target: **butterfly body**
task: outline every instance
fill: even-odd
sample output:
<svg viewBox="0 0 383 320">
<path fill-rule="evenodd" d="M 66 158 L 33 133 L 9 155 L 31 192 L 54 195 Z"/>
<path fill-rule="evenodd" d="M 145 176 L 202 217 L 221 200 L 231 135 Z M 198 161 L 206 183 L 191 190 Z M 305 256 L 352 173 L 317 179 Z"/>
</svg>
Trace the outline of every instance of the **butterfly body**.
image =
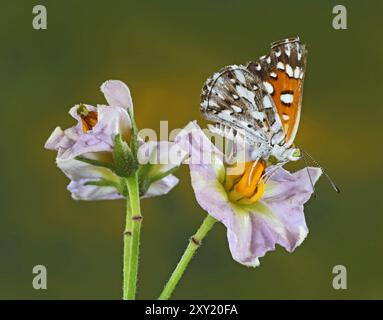
<svg viewBox="0 0 383 320">
<path fill-rule="evenodd" d="M 267 160 L 272 156 L 282 163 L 298 160 L 301 154 L 293 145 L 299 122 L 303 89 L 303 84 L 307 52 L 304 45 L 300 42 L 299 38 L 293 38 L 272 43 L 270 54 L 245 65 L 234 65 L 223 68 L 207 80 L 202 90 L 201 99 L 201 112 L 206 119 L 215 122 L 216 126 L 210 128 L 214 132 L 222 134 L 229 138 L 241 135 L 254 149 L 252 157 L 254 160 L 261 159 Z"/>
</svg>

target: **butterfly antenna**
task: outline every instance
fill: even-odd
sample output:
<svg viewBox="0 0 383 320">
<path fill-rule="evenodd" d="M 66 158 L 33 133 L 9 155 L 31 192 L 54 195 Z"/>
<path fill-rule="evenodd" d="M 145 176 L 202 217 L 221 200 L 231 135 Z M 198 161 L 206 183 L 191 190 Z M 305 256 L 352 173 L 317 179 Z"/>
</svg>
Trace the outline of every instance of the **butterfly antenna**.
<svg viewBox="0 0 383 320">
<path fill-rule="evenodd" d="M 314 184 L 312 180 L 312 178 L 308 169 L 308 163 L 304 153 L 302 153 L 302 157 L 304 161 L 306 168 L 307 173 L 312 187 L 313 193 L 314 198 L 317 198 L 317 195 L 316 190 Z"/>
<path fill-rule="evenodd" d="M 306 154 L 314 163 L 317 166 L 321 169 L 323 173 L 326 177 L 335 191 L 338 193 L 340 193 L 340 189 L 337 186 L 332 178 L 327 174 L 323 168 L 313 156 L 312 156 L 307 152 L 301 149 L 301 150 L 303 153 L 301 154 Z"/>
</svg>

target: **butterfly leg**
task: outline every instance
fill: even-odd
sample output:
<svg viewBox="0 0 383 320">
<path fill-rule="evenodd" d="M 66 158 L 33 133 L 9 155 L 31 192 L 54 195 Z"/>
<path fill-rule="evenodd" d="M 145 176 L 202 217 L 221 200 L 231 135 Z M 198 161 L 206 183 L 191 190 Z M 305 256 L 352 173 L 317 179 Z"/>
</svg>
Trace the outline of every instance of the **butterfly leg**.
<svg viewBox="0 0 383 320">
<path fill-rule="evenodd" d="M 282 162 L 276 165 L 275 166 L 271 171 L 265 172 L 261 179 L 259 180 L 265 179 L 264 183 L 265 182 L 266 183 L 277 170 L 281 168 L 287 163 L 289 162 L 287 161 L 283 162 Z"/>
</svg>

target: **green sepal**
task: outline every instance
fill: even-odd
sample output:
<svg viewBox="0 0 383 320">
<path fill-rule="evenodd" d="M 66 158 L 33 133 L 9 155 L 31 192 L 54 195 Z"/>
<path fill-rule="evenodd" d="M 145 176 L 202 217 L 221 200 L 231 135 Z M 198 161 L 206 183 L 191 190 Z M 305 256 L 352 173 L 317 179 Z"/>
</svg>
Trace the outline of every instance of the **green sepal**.
<svg viewBox="0 0 383 320">
<path fill-rule="evenodd" d="M 97 160 L 91 159 L 81 156 L 76 156 L 75 159 L 82 162 L 92 165 L 100 167 L 103 167 L 111 170 L 114 171 L 114 165 L 111 163 L 104 162 Z"/>
<path fill-rule="evenodd" d="M 150 170 L 152 167 L 153 166 L 149 163 L 142 165 L 139 168 L 138 172 L 139 190 L 140 196 L 144 195 L 150 186 L 150 182 L 148 177 Z"/>
<path fill-rule="evenodd" d="M 122 139 L 120 134 L 116 134 L 114 141 L 115 147 L 113 152 L 114 166 L 114 172 L 120 177 L 128 177 L 132 175 L 137 171 L 138 167 L 138 163 L 130 148 L 128 144 Z"/>
<path fill-rule="evenodd" d="M 128 108 L 128 113 L 131 121 L 132 127 L 131 138 L 130 147 L 133 155 L 135 159 L 137 159 L 138 147 L 138 131 L 133 114 L 131 110 L 131 109 Z"/>
<path fill-rule="evenodd" d="M 119 181 L 120 187 L 120 194 L 121 194 L 126 197 L 128 197 L 129 196 L 128 191 L 126 180 L 125 178 L 120 178 L 120 183 Z"/>
</svg>

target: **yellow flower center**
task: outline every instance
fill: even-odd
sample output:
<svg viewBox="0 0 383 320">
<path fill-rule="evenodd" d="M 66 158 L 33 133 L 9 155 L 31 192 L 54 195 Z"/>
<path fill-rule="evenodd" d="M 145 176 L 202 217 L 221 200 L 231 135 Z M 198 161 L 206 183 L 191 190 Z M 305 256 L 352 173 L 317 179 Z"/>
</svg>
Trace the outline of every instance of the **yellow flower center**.
<svg viewBox="0 0 383 320">
<path fill-rule="evenodd" d="M 88 131 L 93 129 L 93 128 L 97 123 L 98 119 L 98 115 L 96 111 L 89 111 L 85 105 L 81 103 L 77 109 L 77 114 L 81 117 L 82 123 L 82 129 L 84 133 L 88 132 Z"/>
<path fill-rule="evenodd" d="M 86 116 L 82 115 L 79 116 L 81 116 L 82 124 L 82 129 L 84 133 L 88 132 L 90 130 L 97 124 L 98 116 L 97 112 L 93 111 L 90 111 Z"/>
<path fill-rule="evenodd" d="M 259 200 L 263 196 L 264 190 L 264 182 L 263 175 L 265 171 L 265 163 L 262 159 L 255 164 L 254 162 L 248 162 L 239 164 L 236 166 L 244 166 L 244 170 L 242 174 L 234 175 L 227 175 L 225 182 L 225 188 L 228 192 L 229 198 L 232 202 L 243 204 L 252 204 Z"/>
</svg>

